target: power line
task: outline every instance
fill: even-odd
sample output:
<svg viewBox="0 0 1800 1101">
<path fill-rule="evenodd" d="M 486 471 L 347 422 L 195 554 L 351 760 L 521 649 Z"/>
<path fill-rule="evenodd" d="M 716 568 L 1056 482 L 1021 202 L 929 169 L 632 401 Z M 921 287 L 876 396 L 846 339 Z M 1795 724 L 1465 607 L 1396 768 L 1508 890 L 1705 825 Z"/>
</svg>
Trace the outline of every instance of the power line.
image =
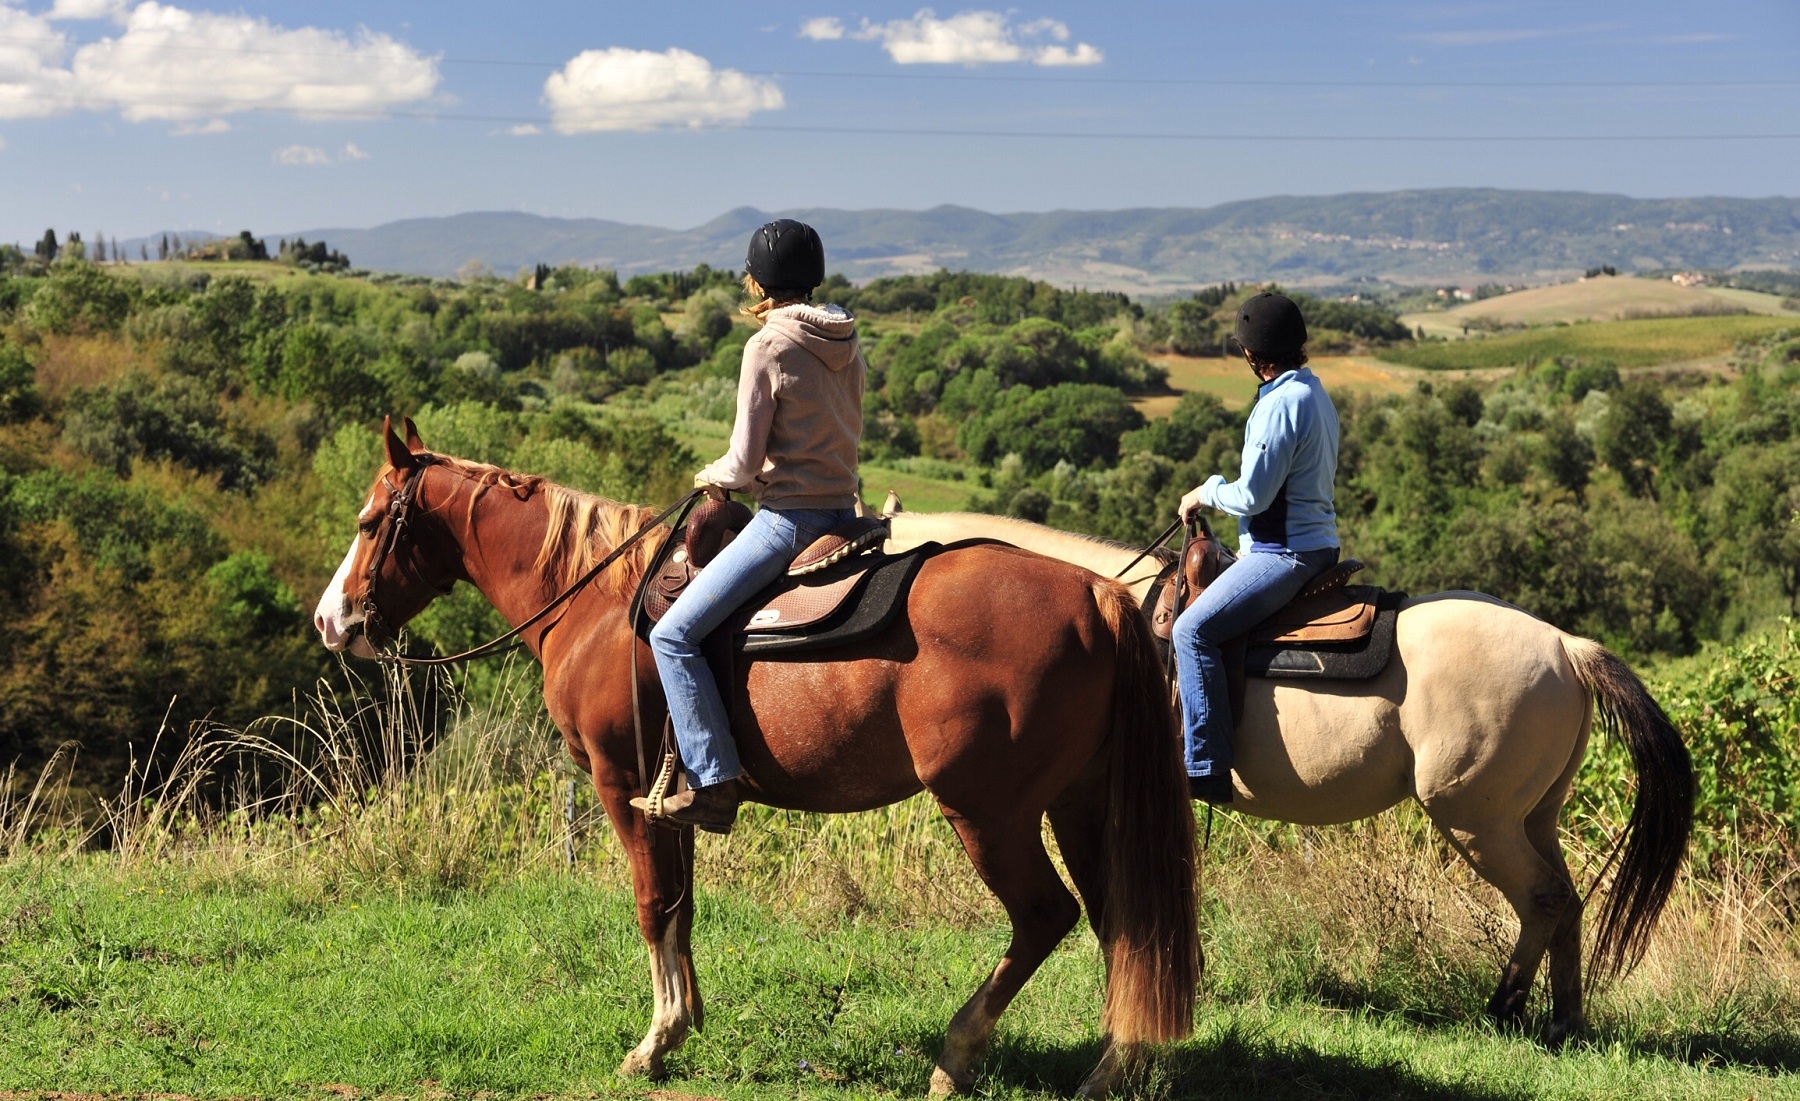
<svg viewBox="0 0 1800 1101">
<path fill-rule="evenodd" d="M 1800 80 L 1784 79 L 1752 80 L 1414 80 L 1140 77 L 973 73 L 965 71 L 923 72 L 881 72 L 830 70 L 734 69 L 743 75 L 785 78 L 1047 84 L 1068 86 L 1115 85 L 1273 88 L 1286 87 L 1416 89 L 1526 89 L 1541 88 L 1750 89 L 1800 87 Z M 343 53 L 159 43 L 155 52 L 190 52 L 250 56 L 301 57 L 341 60 Z M 564 68 L 568 61 L 461 57 L 416 57 L 446 65 L 554 70 Z M 96 43 L 69 43 L 65 39 L 27 36 L 0 36 L 0 42 L 82 46 Z M 612 62 L 616 66 L 653 68 L 670 62 L 653 59 L 631 62 Z"/>
<path fill-rule="evenodd" d="M 1013 139 L 1335 143 L 1455 143 L 1678 142 L 1781 141 L 1800 140 L 1800 132 L 1744 133 L 1456 134 L 1288 133 L 988 129 L 933 127 L 840 126 L 766 123 L 684 125 L 639 129 L 608 127 L 598 131 L 580 129 L 588 121 L 576 116 L 557 119 L 540 115 L 483 114 L 445 111 L 315 107 L 288 105 L 208 105 L 186 100 L 133 100 L 131 106 L 176 108 L 201 114 L 219 113 L 286 114 L 364 121 L 402 120 L 481 123 L 556 128 L 560 125 L 575 128 L 577 132 L 644 133 L 659 130 L 671 132 L 765 132 L 854 136 L 961 137 Z M 15 97 L 41 100 L 94 111 L 123 105 L 113 100 L 72 100 L 46 95 Z M 185 120 L 170 118 L 139 121 L 181 122 Z"/>
</svg>

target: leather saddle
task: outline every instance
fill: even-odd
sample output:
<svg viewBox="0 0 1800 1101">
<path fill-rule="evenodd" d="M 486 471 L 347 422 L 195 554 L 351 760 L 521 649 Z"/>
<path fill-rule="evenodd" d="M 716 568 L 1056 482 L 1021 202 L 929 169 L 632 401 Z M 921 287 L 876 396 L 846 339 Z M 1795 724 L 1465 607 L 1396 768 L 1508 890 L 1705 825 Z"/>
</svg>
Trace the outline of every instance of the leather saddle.
<svg viewBox="0 0 1800 1101">
<path fill-rule="evenodd" d="M 1278 678 L 1367 679 L 1379 675 L 1391 659 L 1397 610 L 1406 595 L 1367 585 L 1349 585 L 1349 580 L 1365 566 L 1358 559 L 1344 559 L 1319 575 L 1289 604 L 1224 649 L 1234 722 L 1242 716 L 1245 677 Z M 1237 558 L 1208 530 L 1188 543 L 1181 561 L 1169 567 L 1155 585 L 1151 620 L 1154 634 L 1166 644 L 1178 614 Z M 1181 579 L 1180 607 L 1177 603 L 1177 570 Z"/>
<path fill-rule="evenodd" d="M 758 594 L 729 624 L 734 636 L 777 635 L 790 639 L 820 631 L 864 589 L 871 577 L 908 555 L 894 556 L 873 553 L 888 538 L 888 523 L 883 519 L 868 517 L 852 520 L 819 537 L 794 558 L 785 577 Z M 686 524 L 671 537 L 672 550 L 661 558 L 646 579 L 642 596 L 643 628 L 660 620 L 692 580 L 750 522 L 750 509 L 738 502 L 706 499 L 693 509 Z M 738 649 L 769 649 L 743 637 L 735 642 Z"/>
</svg>

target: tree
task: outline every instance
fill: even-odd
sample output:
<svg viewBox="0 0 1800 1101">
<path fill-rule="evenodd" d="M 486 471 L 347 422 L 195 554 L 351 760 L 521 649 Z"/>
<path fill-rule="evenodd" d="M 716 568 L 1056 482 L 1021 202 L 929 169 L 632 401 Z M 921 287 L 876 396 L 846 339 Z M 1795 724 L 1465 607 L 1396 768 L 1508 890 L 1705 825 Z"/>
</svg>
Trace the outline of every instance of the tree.
<svg viewBox="0 0 1800 1101">
<path fill-rule="evenodd" d="M 1671 408 L 1658 389 L 1648 383 L 1634 382 L 1615 391 L 1595 430 L 1595 449 L 1600 459 L 1617 472 L 1634 495 L 1654 497 L 1658 463 L 1670 434 L 1673 415 Z"/>
<path fill-rule="evenodd" d="M 55 261 L 60 253 L 60 249 L 55 231 L 51 228 L 46 230 L 44 235 L 34 248 L 34 255 L 45 264 Z"/>
<path fill-rule="evenodd" d="M 1220 339 L 1220 324 L 1213 314 L 1215 307 L 1196 298 L 1177 302 L 1169 307 L 1169 348 L 1182 355 L 1198 356 L 1219 354 L 1222 350 Z"/>
<path fill-rule="evenodd" d="M 37 386 L 34 369 L 21 348 L 0 337 L 0 424 L 20 422 L 36 417 L 43 408 L 42 396 Z"/>
<path fill-rule="evenodd" d="M 963 423 L 957 438 L 971 458 L 987 466 L 1008 453 L 1018 454 L 1029 472 L 1044 471 L 1064 461 L 1079 467 L 1116 461 L 1121 434 L 1144 425 L 1143 418 L 1115 388 L 1088 384 L 1065 383 L 1038 390 L 1018 386 L 1000 391 L 998 398 Z"/>
</svg>

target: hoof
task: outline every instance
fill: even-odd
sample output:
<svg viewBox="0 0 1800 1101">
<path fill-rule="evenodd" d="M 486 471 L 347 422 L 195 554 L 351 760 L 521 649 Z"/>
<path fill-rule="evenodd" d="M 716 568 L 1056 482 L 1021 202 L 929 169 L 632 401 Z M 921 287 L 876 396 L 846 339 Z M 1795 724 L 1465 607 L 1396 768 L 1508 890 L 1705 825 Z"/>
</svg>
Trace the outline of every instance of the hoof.
<svg viewBox="0 0 1800 1101">
<path fill-rule="evenodd" d="M 1579 1017 L 1567 1020 L 1553 1021 L 1548 1026 L 1545 1037 L 1547 1045 L 1553 1048 L 1559 1048 L 1585 1029 L 1585 1020 Z"/>
<path fill-rule="evenodd" d="M 1099 1062 L 1087 1077 L 1077 1091 L 1076 1096 L 1082 1099 L 1104 1099 L 1116 1091 L 1131 1068 L 1139 1059 L 1142 1053 L 1139 1045 L 1109 1042 Z"/>
<path fill-rule="evenodd" d="M 1524 1026 L 1526 1017 L 1526 994 L 1522 992 L 1510 992 L 1505 995 L 1497 995 L 1491 999 L 1487 1008 L 1487 1015 L 1499 1028 L 1509 1031 L 1516 1031 Z"/>
<path fill-rule="evenodd" d="M 622 1061 L 616 1072 L 617 1076 L 624 1078 L 648 1078 L 652 1080 L 660 1080 L 666 1077 L 666 1069 L 662 1057 L 634 1050 Z"/>
<path fill-rule="evenodd" d="M 941 1067 L 936 1067 L 932 1073 L 929 1091 L 929 1096 L 935 1098 L 955 1096 L 969 1093 L 972 1088 L 972 1080 L 959 1081 Z"/>
</svg>

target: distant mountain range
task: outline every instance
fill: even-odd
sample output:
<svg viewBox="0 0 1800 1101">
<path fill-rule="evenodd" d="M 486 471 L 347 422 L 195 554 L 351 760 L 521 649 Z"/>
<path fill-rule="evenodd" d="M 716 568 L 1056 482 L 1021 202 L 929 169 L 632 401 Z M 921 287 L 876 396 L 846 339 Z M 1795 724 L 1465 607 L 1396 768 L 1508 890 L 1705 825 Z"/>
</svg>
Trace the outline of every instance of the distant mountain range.
<svg viewBox="0 0 1800 1101">
<path fill-rule="evenodd" d="M 497 212 L 402 220 L 366 229 L 329 228 L 298 231 L 309 241 L 323 238 L 362 268 L 447 276 L 476 259 L 503 276 L 538 262 L 612 267 L 624 275 L 708 265 L 737 268 L 753 228 L 775 216 L 795 217 L 817 226 L 826 244 L 829 268 L 856 280 L 943 268 L 1027 275 L 1059 284 L 1167 294 L 1219 281 L 1275 279 L 1294 284 L 1344 283 L 1363 276 L 1408 283 L 1544 280 L 1606 263 L 1627 271 L 1654 268 L 1800 267 L 1800 198 L 1635 199 L 1619 195 L 1486 189 L 1434 189 L 1315 197 L 1281 196 L 1196 208 L 996 214 L 946 205 L 923 211 L 807 209 L 765 212 L 745 207 L 689 230 Z"/>
</svg>

